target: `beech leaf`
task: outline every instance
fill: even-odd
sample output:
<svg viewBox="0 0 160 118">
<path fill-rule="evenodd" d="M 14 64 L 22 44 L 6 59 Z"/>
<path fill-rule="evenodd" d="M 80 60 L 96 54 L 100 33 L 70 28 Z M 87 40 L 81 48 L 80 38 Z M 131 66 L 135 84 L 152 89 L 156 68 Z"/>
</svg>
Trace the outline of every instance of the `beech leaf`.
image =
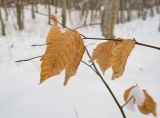
<svg viewBox="0 0 160 118">
<path fill-rule="evenodd" d="M 111 61 L 112 51 L 116 44 L 116 42 L 114 41 L 109 41 L 102 43 L 97 46 L 96 49 L 93 50 L 93 53 L 91 59 L 88 61 L 90 62 L 94 61 L 96 59 L 97 64 L 99 65 L 101 70 L 102 70 L 103 74 L 111 65 Z"/>
<path fill-rule="evenodd" d="M 135 46 L 135 41 L 133 40 L 128 39 L 130 40 L 123 40 L 121 43 L 114 47 L 113 51 L 112 52 L 111 64 L 113 72 L 112 77 L 112 79 L 119 78 L 123 73 L 125 69 L 125 67 L 128 57 L 130 54 L 132 50 Z"/>
</svg>

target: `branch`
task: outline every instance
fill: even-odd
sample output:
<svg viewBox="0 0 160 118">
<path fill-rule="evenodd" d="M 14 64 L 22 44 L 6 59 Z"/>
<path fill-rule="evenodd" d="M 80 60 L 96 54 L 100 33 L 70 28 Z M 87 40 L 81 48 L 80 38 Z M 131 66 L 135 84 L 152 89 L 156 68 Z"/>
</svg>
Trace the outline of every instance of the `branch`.
<svg viewBox="0 0 160 118">
<path fill-rule="evenodd" d="M 83 61 L 80 61 L 90 68 L 97 74 L 97 72 L 93 67 L 92 69 L 92 65 L 90 65 L 87 63 Z"/>
<path fill-rule="evenodd" d="M 142 43 L 140 43 L 136 41 L 135 45 L 136 44 L 142 46 L 143 46 L 155 49 L 160 50 L 160 47 L 158 47 L 146 44 Z"/>
</svg>

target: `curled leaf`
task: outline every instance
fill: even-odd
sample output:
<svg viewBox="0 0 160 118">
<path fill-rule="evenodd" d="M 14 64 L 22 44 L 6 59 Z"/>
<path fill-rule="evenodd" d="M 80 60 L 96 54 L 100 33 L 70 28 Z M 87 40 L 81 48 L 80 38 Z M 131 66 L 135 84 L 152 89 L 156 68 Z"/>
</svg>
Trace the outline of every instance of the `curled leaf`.
<svg viewBox="0 0 160 118">
<path fill-rule="evenodd" d="M 146 91 L 147 90 L 142 90 L 137 86 L 133 86 L 131 87 L 125 91 L 124 95 L 124 99 L 126 103 L 125 105 L 129 108 L 130 108 L 134 109 L 134 105 L 136 104 L 140 112 L 147 115 L 150 113 L 151 113 L 155 116 L 157 115 L 156 110 L 156 106 L 157 106 L 155 101 L 153 99 Z"/>
</svg>

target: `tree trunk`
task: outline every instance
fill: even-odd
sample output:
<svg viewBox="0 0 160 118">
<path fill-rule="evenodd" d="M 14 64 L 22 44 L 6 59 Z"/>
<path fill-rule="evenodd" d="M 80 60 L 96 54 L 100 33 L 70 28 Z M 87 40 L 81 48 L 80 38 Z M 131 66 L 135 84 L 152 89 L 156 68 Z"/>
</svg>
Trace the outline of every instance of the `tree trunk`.
<svg viewBox="0 0 160 118">
<path fill-rule="evenodd" d="M 127 0 L 126 4 L 127 16 L 127 21 L 130 21 L 131 19 L 131 2 Z"/>
<path fill-rule="evenodd" d="M 108 38 L 114 38 L 114 33 L 113 35 L 114 29 L 114 25 L 116 24 L 118 12 L 119 10 L 119 0 L 107 0 L 104 2 L 105 6 L 102 17 L 102 23 L 101 25 L 102 35 Z"/>
<path fill-rule="evenodd" d="M 47 0 L 48 4 L 48 24 L 51 24 L 51 17 L 50 19 L 51 15 L 51 9 L 50 5 L 51 1 L 49 0 Z"/>
<path fill-rule="evenodd" d="M 5 19 L 7 22 L 8 18 L 8 14 L 7 7 L 8 0 L 2 0 L 2 4 L 5 12 Z"/>
<path fill-rule="evenodd" d="M 66 25 L 66 0 L 63 0 L 62 3 L 62 23 L 65 27 Z"/>
<path fill-rule="evenodd" d="M 23 14 L 23 0 L 17 0 L 16 3 L 17 17 L 17 22 L 19 29 L 19 30 L 23 30 L 24 29 L 23 18 L 24 17 Z"/>
<path fill-rule="evenodd" d="M 6 35 L 5 30 L 5 25 L 3 21 L 1 9 L 0 7 L 0 19 L 1 23 L 2 35 L 5 36 Z"/>
<path fill-rule="evenodd" d="M 31 8 L 32 14 L 32 18 L 35 19 L 35 0 L 31 0 Z"/>
</svg>

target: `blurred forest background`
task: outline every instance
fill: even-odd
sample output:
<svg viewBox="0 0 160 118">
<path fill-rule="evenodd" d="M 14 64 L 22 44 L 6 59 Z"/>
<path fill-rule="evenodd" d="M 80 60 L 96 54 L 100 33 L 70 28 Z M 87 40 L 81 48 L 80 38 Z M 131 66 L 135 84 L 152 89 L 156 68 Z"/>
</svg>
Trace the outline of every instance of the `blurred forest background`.
<svg viewBox="0 0 160 118">
<path fill-rule="evenodd" d="M 117 23 L 123 23 L 128 22 L 134 19 L 142 19 L 144 20 L 148 18 L 148 17 L 152 17 L 156 14 L 160 13 L 160 0 L 1 0 L 0 3 L 0 26 L 1 24 L 0 35 L 6 36 L 7 34 L 5 30 L 5 26 L 7 25 L 8 17 L 10 14 L 15 20 L 15 22 L 13 22 L 14 29 L 17 30 L 24 30 L 25 28 L 24 24 L 25 16 L 25 14 L 24 16 L 26 10 L 30 10 L 31 12 L 30 16 L 34 19 L 36 19 L 36 15 L 37 13 L 41 13 L 40 7 L 44 7 L 45 8 L 47 12 L 45 13 L 48 18 L 48 24 L 51 24 L 50 17 L 51 15 L 55 15 L 56 14 L 60 11 L 61 17 L 61 21 L 60 21 L 64 26 L 68 22 L 67 19 L 70 22 L 75 22 L 71 20 L 73 19 L 71 18 L 76 14 L 72 14 L 72 11 L 76 11 L 79 15 L 79 18 L 81 22 L 81 25 L 97 25 L 97 24 L 101 25 L 102 32 L 103 36 L 107 37 L 108 38 L 113 38 L 114 25 Z M 160 26 L 158 26 L 157 25 L 157 30 L 159 28 L 160 31 Z"/>
</svg>

